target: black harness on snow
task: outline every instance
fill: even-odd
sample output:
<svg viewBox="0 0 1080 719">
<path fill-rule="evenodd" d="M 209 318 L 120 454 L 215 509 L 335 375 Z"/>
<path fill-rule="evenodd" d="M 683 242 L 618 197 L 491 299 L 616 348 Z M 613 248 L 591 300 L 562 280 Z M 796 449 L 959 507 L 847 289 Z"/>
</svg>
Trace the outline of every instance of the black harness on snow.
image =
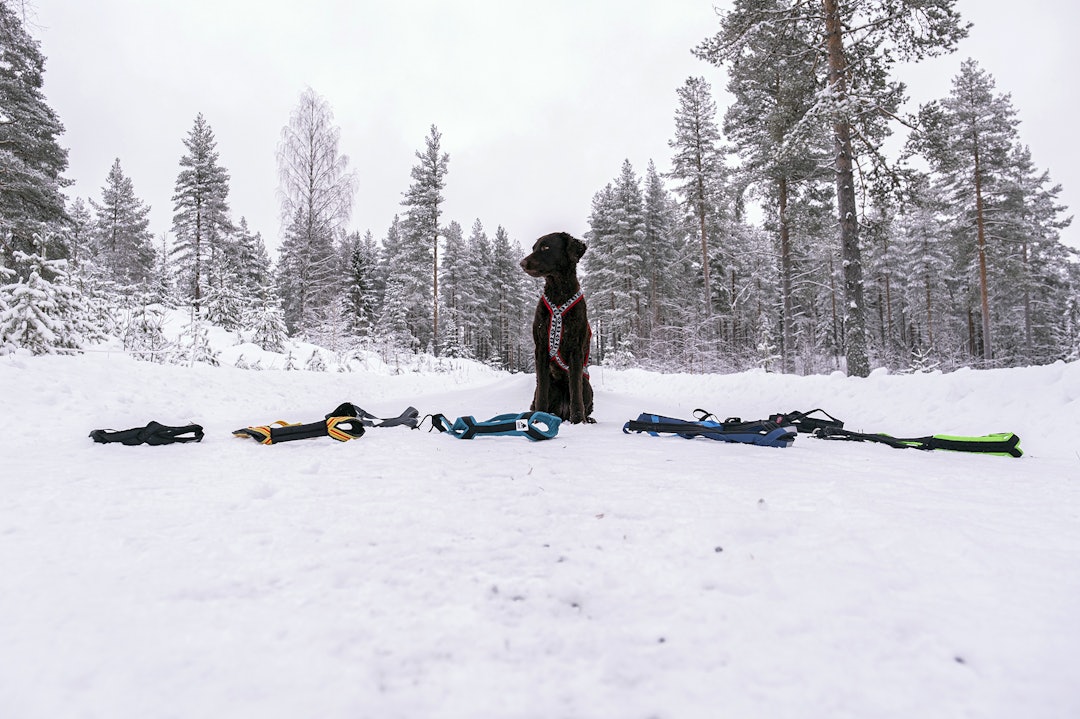
<svg viewBox="0 0 1080 719">
<path fill-rule="evenodd" d="M 176 443 L 200 442 L 204 437 L 203 427 L 197 424 L 192 424 L 180 427 L 167 426 L 151 420 L 145 427 L 133 428 L 125 430 L 111 430 L 99 429 L 91 431 L 89 435 L 96 443 L 119 443 L 130 446 L 143 444 L 156 445 L 162 445 Z"/>
</svg>

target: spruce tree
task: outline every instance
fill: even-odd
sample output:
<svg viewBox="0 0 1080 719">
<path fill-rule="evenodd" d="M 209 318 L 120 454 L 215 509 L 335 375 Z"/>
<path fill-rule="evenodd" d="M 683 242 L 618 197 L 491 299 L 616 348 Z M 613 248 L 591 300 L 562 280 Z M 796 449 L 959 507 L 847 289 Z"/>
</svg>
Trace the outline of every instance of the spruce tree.
<svg viewBox="0 0 1080 719">
<path fill-rule="evenodd" d="M 378 314 L 378 298 L 377 291 L 378 277 L 379 251 L 373 235 L 369 229 L 363 236 L 355 232 L 346 236 L 341 248 L 345 277 L 344 315 L 347 333 L 355 337 L 370 337 Z"/>
<path fill-rule="evenodd" d="M 484 360 L 490 357 L 495 340 L 490 320 L 491 309 L 497 302 L 493 278 L 493 264 L 491 243 L 478 217 L 474 222 L 465 246 L 466 261 L 463 268 L 463 280 L 460 284 L 461 323 L 466 345 L 474 358 Z"/>
<path fill-rule="evenodd" d="M 182 286 L 185 298 L 190 299 L 197 312 L 209 286 L 208 277 L 212 271 L 211 263 L 222 264 L 231 253 L 226 246 L 232 229 L 228 207 L 229 174 L 220 164 L 214 133 L 199 112 L 189 133 L 183 141 L 186 151 L 179 161 L 181 168 L 175 183 L 173 229 L 176 239 L 173 251 L 177 268 L 183 277 Z"/>
<path fill-rule="evenodd" d="M 727 172 L 724 162 L 722 140 L 716 120 L 716 105 L 711 93 L 711 87 L 703 77 L 689 78 L 677 92 L 679 103 L 675 117 L 675 135 L 668 143 L 674 152 L 670 176 L 676 183 L 675 191 L 680 197 L 692 232 L 699 239 L 700 247 L 704 313 L 707 318 L 712 316 L 714 298 L 712 285 L 711 246 L 717 243 L 723 211 L 723 198 Z"/>
<path fill-rule="evenodd" d="M 440 310 L 442 339 L 440 345 L 448 356 L 467 356 L 463 333 L 464 325 L 468 320 L 463 311 L 465 297 L 469 291 L 465 281 L 468 274 L 466 245 L 462 227 L 457 221 L 451 221 L 446 228 L 443 249 L 440 264 L 440 289 L 441 299 Z M 443 340 L 453 343 L 455 354 L 450 354 Z"/>
<path fill-rule="evenodd" d="M 0 347 L 9 346 L 26 349 L 35 354 L 68 354 L 80 352 L 85 344 L 97 334 L 91 326 L 79 292 L 72 286 L 64 260 L 47 260 L 38 255 L 31 255 L 16 251 L 12 259 L 17 280 L 0 287 Z"/>
<path fill-rule="evenodd" d="M 149 229 L 149 208 L 136 196 L 132 180 L 125 176 L 117 157 L 109 172 L 102 193 L 101 202 L 89 201 L 95 212 L 94 229 L 94 248 L 97 264 L 104 271 L 106 278 L 121 285 L 131 286 L 147 282 L 152 274 L 155 253 L 152 244 L 152 235 Z"/>
<path fill-rule="evenodd" d="M 401 203 L 406 209 L 406 223 L 410 237 L 417 243 L 429 247 L 424 252 L 430 256 L 429 270 L 431 279 L 430 288 L 432 326 L 431 333 L 434 345 L 439 335 L 439 259 L 438 254 L 441 211 L 441 206 L 445 199 L 443 195 L 448 171 L 449 155 L 441 150 L 441 134 L 433 123 L 425 140 L 425 150 L 414 153 L 419 161 L 411 170 L 412 182 Z M 434 346 L 435 352 L 438 355 L 438 347 Z"/>
<path fill-rule="evenodd" d="M 41 54 L 39 43 L 28 34 L 23 23 L 7 2 L 0 2 L 0 179 L 0 261 L 14 262 L 15 252 L 34 253 L 40 249 L 35 243 L 42 225 L 66 219 L 65 201 L 60 189 L 71 183 L 61 175 L 68 167 L 68 154 L 58 140 L 64 129 L 57 115 L 46 102 L 43 91 L 45 57 Z"/>
</svg>

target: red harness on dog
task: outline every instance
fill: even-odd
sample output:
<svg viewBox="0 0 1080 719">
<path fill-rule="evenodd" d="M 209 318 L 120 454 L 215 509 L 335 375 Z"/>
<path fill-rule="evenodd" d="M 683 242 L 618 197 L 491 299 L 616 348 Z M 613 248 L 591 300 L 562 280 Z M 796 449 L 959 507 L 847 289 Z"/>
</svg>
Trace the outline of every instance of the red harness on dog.
<svg viewBox="0 0 1080 719">
<path fill-rule="evenodd" d="M 548 336 L 549 344 L 548 352 L 550 361 L 554 362 L 563 370 L 569 372 L 569 367 L 561 353 L 561 343 L 563 331 L 563 319 L 567 312 L 583 299 L 583 291 L 579 289 L 577 293 L 561 306 L 554 307 L 547 298 L 546 294 L 542 294 L 542 300 L 550 315 Z M 588 330 L 588 337 L 583 366 L 583 376 L 588 378 L 589 347 L 592 335 L 591 326 L 587 326 Z"/>
</svg>

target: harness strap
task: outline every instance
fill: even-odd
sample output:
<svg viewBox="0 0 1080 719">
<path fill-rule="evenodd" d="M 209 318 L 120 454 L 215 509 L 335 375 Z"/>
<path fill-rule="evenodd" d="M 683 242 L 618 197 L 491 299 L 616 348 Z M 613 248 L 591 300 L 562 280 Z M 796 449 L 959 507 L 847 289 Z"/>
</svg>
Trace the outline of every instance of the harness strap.
<svg viewBox="0 0 1080 719">
<path fill-rule="evenodd" d="M 1021 457 L 1023 453 L 1019 445 L 1020 438 L 1015 433 L 997 433 L 988 435 L 968 437 L 944 435 L 935 435 L 913 438 L 897 438 L 879 433 L 861 433 L 835 427 L 825 427 L 814 430 L 813 435 L 822 439 L 864 441 L 885 444 L 894 448 L 914 448 L 924 450 L 941 450 L 980 453 L 1002 456 Z"/>
<path fill-rule="evenodd" d="M 176 443 L 199 442 L 203 439 L 204 434 L 202 425 L 195 424 L 179 427 L 163 425 L 155 421 L 150 421 L 145 427 L 135 428 L 120 431 L 100 429 L 91 431 L 89 435 L 96 443 L 119 443 L 129 446 L 134 446 L 145 443 L 153 446 Z"/>
<path fill-rule="evenodd" d="M 699 436 L 720 441 L 753 444 L 764 446 L 787 447 L 793 444 L 797 433 L 794 427 L 767 420 L 743 422 L 738 418 L 730 418 L 722 423 L 704 418 L 714 416 L 701 410 L 696 410 L 705 416 L 695 422 L 665 417 L 659 415 L 643 413 L 637 419 L 626 422 L 623 427 L 623 432 L 627 434 L 634 432 L 646 432 L 652 436 L 657 436 L 661 433 L 671 433 L 689 439 Z"/>
<path fill-rule="evenodd" d="M 379 418 L 351 403 L 347 402 L 341 405 L 330 414 L 335 415 L 359 418 L 365 427 L 384 427 L 407 426 L 412 429 L 417 429 L 419 422 L 419 411 L 414 407 L 410 406 L 397 417 L 389 418 Z"/>
<path fill-rule="evenodd" d="M 540 441 L 550 439 L 557 435 L 558 429 L 562 419 L 546 412 L 532 411 L 520 413 L 499 415 L 483 422 L 479 422 L 472 416 L 459 417 L 452 423 L 442 414 L 429 415 L 432 422 L 432 429 L 452 435 L 460 439 L 472 439 L 479 435 L 514 436 L 523 436 L 533 441 Z"/>
<path fill-rule="evenodd" d="M 800 433 L 812 433 L 819 428 L 843 428 L 845 423 L 821 409 L 817 408 L 806 412 L 792 411 L 785 414 L 776 414 L 771 416 L 770 420 L 795 426 Z M 820 413 L 829 419 L 823 419 L 819 417 L 810 417 L 815 413 Z"/>
<path fill-rule="evenodd" d="M 343 403 L 323 420 L 310 423 L 290 423 L 283 420 L 278 420 L 268 425 L 247 427 L 236 430 L 231 434 L 240 438 L 250 438 L 264 445 L 269 445 L 285 442 L 327 436 L 335 440 L 343 442 L 363 436 L 365 429 L 363 422 L 352 411 L 354 407 L 349 403 Z"/>
<path fill-rule="evenodd" d="M 576 294 L 559 306 L 554 306 L 543 292 L 540 298 L 550 314 L 548 338 L 548 348 L 549 360 L 556 363 L 563 370 L 569 372 L 569 365 L 562 356 L 561 347 L 564 317 L 584 297 L 583 290 L 579 288 Z M 589 358 L 589 349 L 587 345 L 591 343 L 592 331 L 590 326 L 588 332 L 589 339 L 587 343 L 585 356 L 583 364 L 583 376 L 589 378 L 587 369 Z"/>
</svg>

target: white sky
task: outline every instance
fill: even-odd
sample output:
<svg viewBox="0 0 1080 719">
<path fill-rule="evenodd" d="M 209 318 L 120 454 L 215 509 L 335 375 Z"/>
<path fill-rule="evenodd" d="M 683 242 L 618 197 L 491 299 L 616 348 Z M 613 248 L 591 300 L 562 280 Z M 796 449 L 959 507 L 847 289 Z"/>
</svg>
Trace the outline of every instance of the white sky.
<svg viewBox="0 0 1080 719">
<path fill-rule="evenodd" d="M 728 102 L 723 71 L 693 57 L 689 51 L 717 29 L 713 0 L 292 0 L 31 0 L 34 30 L 47 57 L 45 93 L 67 129 L 60 142 L 70 149 L 70 195 L 98 199 L 113 158 L 119 157 L 140 198 L 152 207 L 151 227 L 157 238 L 171 227 L 173 189 L 186 136 L 201 111 L 216 134 L 221 163 L 231 174 L 230 208 L 275 249 L 279 239 L 276 150 L 280 133 L 305 86 L 310 86 L 329 101 L 341 130 L 341 147 L 360 179 L 349 228 L 384 235 L 410 181 L 409 172 L 432 124 L 437 124 L 450 157 L 445 214 L 468 230 L 478 217 L 491 235 L 500 223 L 524 245 L 550 230 L 584 234 L 593 194 L 616 176 L 627 157 L 642 176 L 650 159 L 666 171 L 678 89 L 689 76 L 704 76 L 713 86 L 721 114 Z M 959 10 L 975 27 L 958 52 L 905 75 L 913 104 L 946 95 L 963 59 L 971 56 L 996 78 L 998 91 L 1011 93 L 1036 164 L 1065 187 L 1061 198 L 1074 212 L 1080 205 L 1080 157 L 1075 140 L 1078 7 L 1060 0 L 959 0 Z M 1080 248 L 1080 229 L 1065 230 L 1066 241 Z"/>
</svg>

